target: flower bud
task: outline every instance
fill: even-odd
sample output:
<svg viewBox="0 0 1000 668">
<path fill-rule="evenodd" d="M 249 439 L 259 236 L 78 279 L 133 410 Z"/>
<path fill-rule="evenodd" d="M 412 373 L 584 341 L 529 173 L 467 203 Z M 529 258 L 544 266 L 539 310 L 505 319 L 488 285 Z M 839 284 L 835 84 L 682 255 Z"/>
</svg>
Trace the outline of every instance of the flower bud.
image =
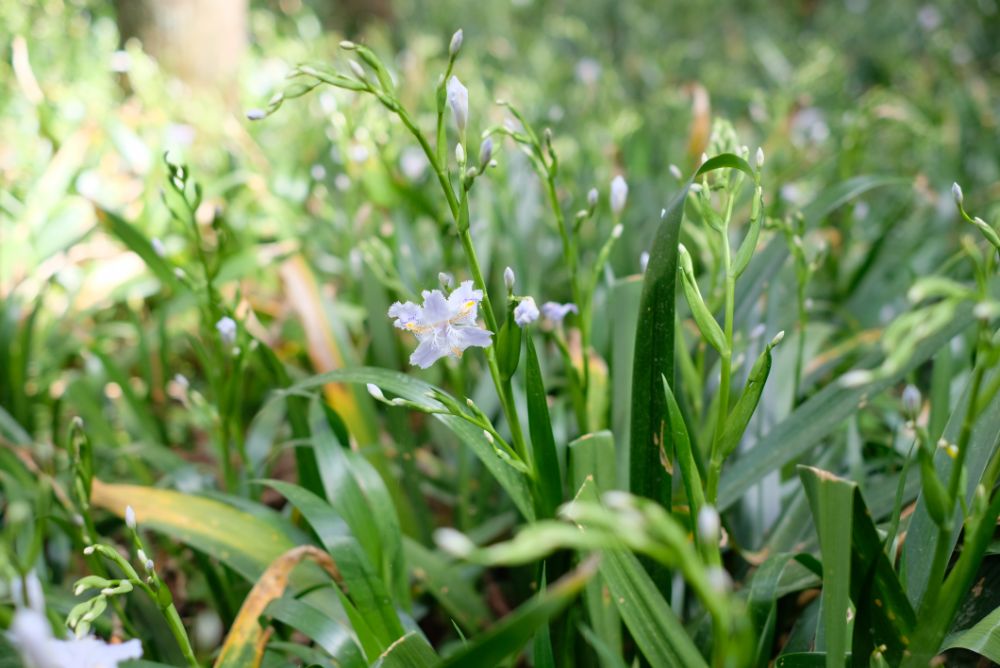
<svg viewBox="0 0 1000 668">
<path fill-rule="evenodd" d="M 964 197 L 962 189 L 960 185 L 956 181 L 952 186 L 952 193 L 954 200 L 959 207 L 963 206 Z"/>
<path fill-rule="evenodd" d="M 464 165 L 466 161 L 466 156 L 464 148 L 462 144 L 458 142 L 455 149 L 455 156 L 456 160 L 460 165 Z"/>
<path fill-rule="evenodd" d="M 491 137 L 487 137 L 482 142 L 479 151 L 479 170 L 482 171 L 488 166 L 491 160 L 493 151 L 493 141 Z"/>
<path fill-rule="evenodd" d="M 463 557 L 472 553 L 476 548 L 475 544 L 464 534 L 452 528 L 442 528 L 435 531 L 434 536 L 435 541 L 440 548 L 445 552 L 458 557 Z"/>
<path fill-rule="evenodd" d="M 902 395 L 902 406 L 904 415 L 911 419 L 915 419 L 919 412 L 921 407 L 922 400 L 920 391 L 913 384 L 908 384 L 904 389 Z"/>
<path fill-rule="evenodd" d="M 235 343 L 237 332 L 237 324 L 232 318 L 225 316 L 216 323 L 216 328 L 224 345 L 230 346 Z"/>
<path fill-rule="evenodd" d="M 679 167 L 674 164 L 669 164 L 669 171 L 672 176 L 678 180 L 683 180 L 683 175 Z"/>
<path fill-rule="evenodd" d="M 444 272 L 439 272 L 438 277 L 440 285 L 446 290 L 450 289 L 454 282 L 454 278 L 450 273 Z"/>
<path fill-rule="evenodd" d="M 460 133 L 464 134 L 466 128 L 468 116 L 468 90 L 454 74 L 447 82 L 447 101 L 452 111 L 457 129 Z"/>
<path fill-rule="evenodd" d="M 697 527 L 699 539 L 704 543 L 710 545 L 718 543 L 720 535 L 720 529 L 721 525 L 719 515 L 716 509 L 710 505 L 705 505 L 700 510 L 697 517 Z"/>
<path fill-rule="evenodd" d="M 352 71 L 357 77 L 363 81 L 367 80 L 366 79 L 366 73 L 361 65 L 357 61 L 353 60 L 349 60 L 348 63 Z"/>
<path fill-rule="evenodd" d="M 644 273 L 648 266 L 650 255 L 648 251 L 643 251 L 640 255 L 639 259 L 640 271 Z"/>
<path fill-rule="evenodd" d="M 386 398 L 380 387 L 372 383 L 368 383 L 366 386 L 368 393 L 375 399 L 382 402 L 386 402 Z"/>
<path fill-rule="evenodd" d="M 515 276 L 514 272 L 510 266 L 505 268 L 503 276 L 505 285 L 508 291 L 508 292 L 512 291 L 515 283 Z"/>
<path fill-rule="evenodd" d="M 155 237 L 151 239 L 151 245 L 156 255 L 161 258 L 165 257 L 166 251 L 163 242 L 158 238 Z"/>
<path fill-rule="evenodd" d="M 597 205 L 599 197 L 598 189 L 592 187 L 588 192 L 587 197 L 587 201 L 588 207 L 593 208 Z"/>
<path fill-rule="evenodd" d="M 758 170 L 762 168 L 764 164 L 765 156 L 762 147 L 758 147 L 756 154 L 756 165 Z"/>
<path fill-rule="evenodd" d="M 453 59 L 457 56 L 463 44 L 464 34 L 462 29 L 458 29 L 452 36 L 449 47 L 449 57 Z"/>
<path fill-rule="evenodd" d="M 127 505 L 125 512 L 125 522 L 129 529 L 135 530 L 137 525 L 136 516 L 134 510 L 131 505 Z"/>
<path fill-rule="evenodd" d="M 628 187 L 626 182 L 622 176 L 618 175 L 611 181 L 610 198 L 610 203 L 613 214 L 616 216 L 620 215 L 625 206 L 628 193 Z"/>
<path fill-rule="evenodd" d="M 266 117 L 266 113 L 264 110 L 257 108 L 253 108 L 246 111 L 246 118 L 251 121 L 256 121 L 264 119 Z"/>
</svg>

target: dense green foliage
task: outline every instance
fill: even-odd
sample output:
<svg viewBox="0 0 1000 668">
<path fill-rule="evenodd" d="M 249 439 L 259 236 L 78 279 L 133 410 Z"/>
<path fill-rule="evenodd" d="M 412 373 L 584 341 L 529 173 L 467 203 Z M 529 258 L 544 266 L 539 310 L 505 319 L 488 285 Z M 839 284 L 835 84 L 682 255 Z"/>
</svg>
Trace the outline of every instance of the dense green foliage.
<svg viewBox="0 0 1000 668">
<path fill-rule="evenodd" d="M 1000 661 L 1000 553 L 994 535 L 1000 511 L 1000 281 L 1000 7 L 995 0 L 954 4 L 843 2 L 394 2 L 394 17 L 351 27 L 321 2 L 256 3 L 250 10 L 251 45 L 234 96 L 173 80 L 133 40 L 120 49 L 112 2 L 51 0 L 0 4 L 0 534 L 0 666 L 48 666 L 37 652 L 134 652 L 141 641 L 143 659 L 121 665 L 330 666 L 926 666 L 941 652 L 950 664 Z"/>
</svg>

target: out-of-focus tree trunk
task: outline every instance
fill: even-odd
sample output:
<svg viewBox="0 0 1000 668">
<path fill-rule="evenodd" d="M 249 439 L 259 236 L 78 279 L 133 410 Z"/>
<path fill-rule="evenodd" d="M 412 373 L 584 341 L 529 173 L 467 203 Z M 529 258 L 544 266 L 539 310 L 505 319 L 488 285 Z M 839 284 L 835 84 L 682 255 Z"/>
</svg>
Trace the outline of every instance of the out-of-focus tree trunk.
<svg viewBox="0 0 1000 668">
<path fill-rule="evenodd" d="M 136 36 L 141 42 L 144 50 L 158 61 L 163 68 L 193 86 L 214 89 L 228 99 L 235 99 L 238 70 L 247 46 L 248 20 L 248 0 L 115 0 L 119 28 L 123 41 Z"/>
</svg>

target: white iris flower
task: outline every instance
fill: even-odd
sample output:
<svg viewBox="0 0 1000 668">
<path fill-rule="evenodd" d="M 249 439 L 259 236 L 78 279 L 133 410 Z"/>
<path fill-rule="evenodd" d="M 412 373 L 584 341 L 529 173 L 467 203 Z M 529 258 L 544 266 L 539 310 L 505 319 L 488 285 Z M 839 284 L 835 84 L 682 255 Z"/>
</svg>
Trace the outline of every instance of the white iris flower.
<svg viewBox="0 0 1000 668">
<path fill-rule="evenodd" d="M 450 356 L 459 358 L 468 347 L 488 347 L 492 342 L 492 332 L 481 327 L 477 321 L 479 304 L 483 297 L 483 291 L 473 289 L 473 281 L 464 281 L 446 298 L 441 290 L 423 291 L 423 306 L 410 302 L 396 302 L 389 309 L 388 316 L 394 319 L 394 326 L 413 333 L 420 343 L 410 357 L 410 363 L 421 368 L 427 368 L 440 358 Z"/>
</svg>

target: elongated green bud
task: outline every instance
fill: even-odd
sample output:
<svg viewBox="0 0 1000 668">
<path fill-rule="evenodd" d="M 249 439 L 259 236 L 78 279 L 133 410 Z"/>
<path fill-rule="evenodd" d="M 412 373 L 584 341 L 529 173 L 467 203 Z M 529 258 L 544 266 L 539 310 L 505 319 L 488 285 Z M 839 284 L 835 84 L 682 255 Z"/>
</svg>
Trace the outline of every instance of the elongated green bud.
<svg viewBox="0 0 1000 668">
<path fill-rule="evenodd" d="M 703 300 L 694 275 L 692 261 L 688 252 L 683 244 L 679 244 L 678 249 L 684 293 L 691 309 L 694 320 L 705 339 L 720 353 L 728 351 L 725 335 Z"/>
<path fill-rule="evenodd" d="M 737 448 L 748 425 L 759 403 L 761 396 L 772 366 L 772 350 L 783 338 L 785 332 L 781 331 L 767 345 L 751 369 L 744 389 L 728 417 L 722 434 L 720 438 L 719 451 L 723 458 L 728 457 Z"/>
<path fill-rule="evenodd" d="M 762 224 L 762 189 L 758 184 L 755 188 L 752 204 L 751 215 L 746 235 L 739 248 L 733 260 L 733 274 L 738 278 L 745 270 L 749 264 L 758 243 Z"/>
<path fill-rule="evenodd" d="M 950 509 L 951 505 L 948 500 L 948 495 L 943 484 L 938 476 L 933 464 L 933 457 L 926 449 L 920 449 L 919 453 L 922 489 L 928 513 L 939 528 L 946 528 L 950 523 Z"/>
</svg>

